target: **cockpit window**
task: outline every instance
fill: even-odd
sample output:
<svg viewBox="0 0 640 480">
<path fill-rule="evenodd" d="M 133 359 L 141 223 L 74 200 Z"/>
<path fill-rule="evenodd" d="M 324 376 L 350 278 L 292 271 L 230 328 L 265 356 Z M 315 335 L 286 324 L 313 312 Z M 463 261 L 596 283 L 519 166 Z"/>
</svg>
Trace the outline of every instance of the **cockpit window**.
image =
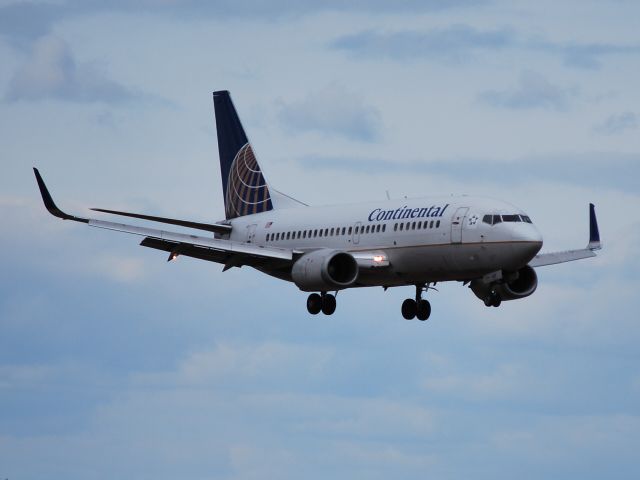
<svg viewBox="0 0 640 480">
<path fill-rule="evenodd" d="M 523 222 L 533 224 L 529 216 L 516 214 L 512 215 L 489 215 L 484 215 L 482 221 L 487 224 L 491 225 L 495 225 L 504 222 Z"/>
<path fill-rule="evenodd" d="M 493 215 L 487 214 L 489 215 L 484 215 L 483 220 L 483 222 L 488 224 L 490 225 L 494 225 L 502 222 L 502 219 L 500 215 Z"/>
<path fill-rule="evenodd" d="M 522 221 L 519 215 L 502 215 L 502 220 L 505 222 L 520 222 Z"/>
</svg>

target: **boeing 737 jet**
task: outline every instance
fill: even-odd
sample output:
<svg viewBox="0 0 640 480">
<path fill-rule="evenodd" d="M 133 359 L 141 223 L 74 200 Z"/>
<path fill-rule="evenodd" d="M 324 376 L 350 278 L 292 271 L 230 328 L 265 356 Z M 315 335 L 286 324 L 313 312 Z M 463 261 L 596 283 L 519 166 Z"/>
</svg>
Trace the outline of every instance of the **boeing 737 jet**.
<svg viewBox="0 0 640 480">
<path fill-rule="evenodd" d="M 91 209 L 103 213 L 172 225 L 202 232 L 196 235 L 69 215 L 56 206 L 38 170 L 33 168 L 46 209 L 54 216 L 100 228 L 142 236 L 140 245 L 168 252 L 170 261 L 181 255 L 223 264 L 223 272 L 235 267 L 249 266 L 274 277 L 293 283 L 301 290 L 308 293 L 307 309 L 310 314 L 333 314 L 336 308 L 336 296 L 332 292 L 360 287 L 391 287 L 412 286 L 416 294 L 402 303 L 401 312 L 405 319 L 428 320 L 432 306 L 422 295 L 439 282 L 454 281 L 463 283 L 488 307 L 499 307 L 501 302 L 526 298 L 535 292 L 538 282 L 535 268 L 592 257 L 601 246 L 594 206 L 589 205 L 590 236 L 587 248 L 551 253 L 539 253 L 543 243 L 541 235 L 529 216 L 522 210 L 508 203 L 488 198 L 465 196 L 431 197 L 329 206 L 309 206 L 278 191 L 265 179 L 236 111 L 228 91 L 215 91 L 213 95 L 225 212 L 225 219 L 212 224 L 97 208 Z"/>
</svg>

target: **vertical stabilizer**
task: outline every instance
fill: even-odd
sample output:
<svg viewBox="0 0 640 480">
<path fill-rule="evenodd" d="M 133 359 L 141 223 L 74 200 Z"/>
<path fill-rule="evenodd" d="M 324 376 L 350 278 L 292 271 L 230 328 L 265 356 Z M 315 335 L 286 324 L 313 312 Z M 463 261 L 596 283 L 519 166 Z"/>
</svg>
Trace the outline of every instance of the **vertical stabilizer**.
<svg viewBox="0 0 640 480">
<path fill-rule="evenodd" d="M 236 111 L 228 91 L 215 91 L 213 95 L 221 172 L 226 218 L 231 219 L 243 216 L 272 210 L 273 206 L 269 189 Z"/>
</svg>

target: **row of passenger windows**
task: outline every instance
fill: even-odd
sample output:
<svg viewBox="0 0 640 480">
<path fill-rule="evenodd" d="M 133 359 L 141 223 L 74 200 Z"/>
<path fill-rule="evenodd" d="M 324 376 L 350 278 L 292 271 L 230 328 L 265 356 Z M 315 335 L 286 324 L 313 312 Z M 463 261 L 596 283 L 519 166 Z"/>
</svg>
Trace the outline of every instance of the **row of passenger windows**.
<svg viewBox="0 0 640 480">
<path fill-rule="evenodd" d="M 364 234 L 386 232 L 386 224 L 371 225 L 351 227 L 343 227 L 284 232 L 268 233 L 266 236 L 266 241 L 275 241 L 327 237 L 349 236 L 353 234 Z M 394 231 L 411 230 L 433 228 L 439 228 L 440 224 L 440 220 L 434 221 L 404 222 L 394 224 Z"/>
<path fill-rule="evenodd" d="M 432 220 L 430 221 L 406 222 L 396 223 L 394 226 L 394 231 L 401 230 L 399 231 L 408 230 L 439 228 L 440 226 L 440 220 L 436 221 Z"/>
<path fill-rule="evenodd" d="M 483 218 L 483 222 L 491 225 L 495 225 L 502 222 L 519 222 L 532 223 L 530 217 L 523 215 L 513 214 L 515 215 L 485 215 Z"/>
<path fill-rule="evenodd" d="M 378 225 L 373 225 L 350 227 L 343 227 L 319 229 L 288 232 L 281 232 L 267 234 L 266 239 L 268 241 L 274 241 L 296 239 L 302 239 L 322 237 L 352 235 L 352 233 L 359 234 L 382 232 L 386 231 L 386 224 L 376 224 Z"/>
</svg>

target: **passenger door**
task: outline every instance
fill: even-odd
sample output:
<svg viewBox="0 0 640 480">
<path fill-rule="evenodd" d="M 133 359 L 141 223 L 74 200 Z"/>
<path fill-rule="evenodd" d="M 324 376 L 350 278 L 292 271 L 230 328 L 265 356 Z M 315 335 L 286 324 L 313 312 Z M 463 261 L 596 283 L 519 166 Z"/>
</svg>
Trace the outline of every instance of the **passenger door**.
<svg viewBox="0 0 640 480">
<path fill-rule="evenodd" d="M 466 215 L 469 210 L 469 207 L 459 207 L 456 211 L 452 219 L 451 228 L 451 243 L 455 244 L 462 242 L 462 231 L 464 222 Z"/>
<path fill-rule="evenodd" d="M 357 222 L 355 225 L 354 229 L 353 238 L 353 244 L 359 244 L 360 234 L 360 230 L 362 227 L 362 222 Z"/>
</svg>

